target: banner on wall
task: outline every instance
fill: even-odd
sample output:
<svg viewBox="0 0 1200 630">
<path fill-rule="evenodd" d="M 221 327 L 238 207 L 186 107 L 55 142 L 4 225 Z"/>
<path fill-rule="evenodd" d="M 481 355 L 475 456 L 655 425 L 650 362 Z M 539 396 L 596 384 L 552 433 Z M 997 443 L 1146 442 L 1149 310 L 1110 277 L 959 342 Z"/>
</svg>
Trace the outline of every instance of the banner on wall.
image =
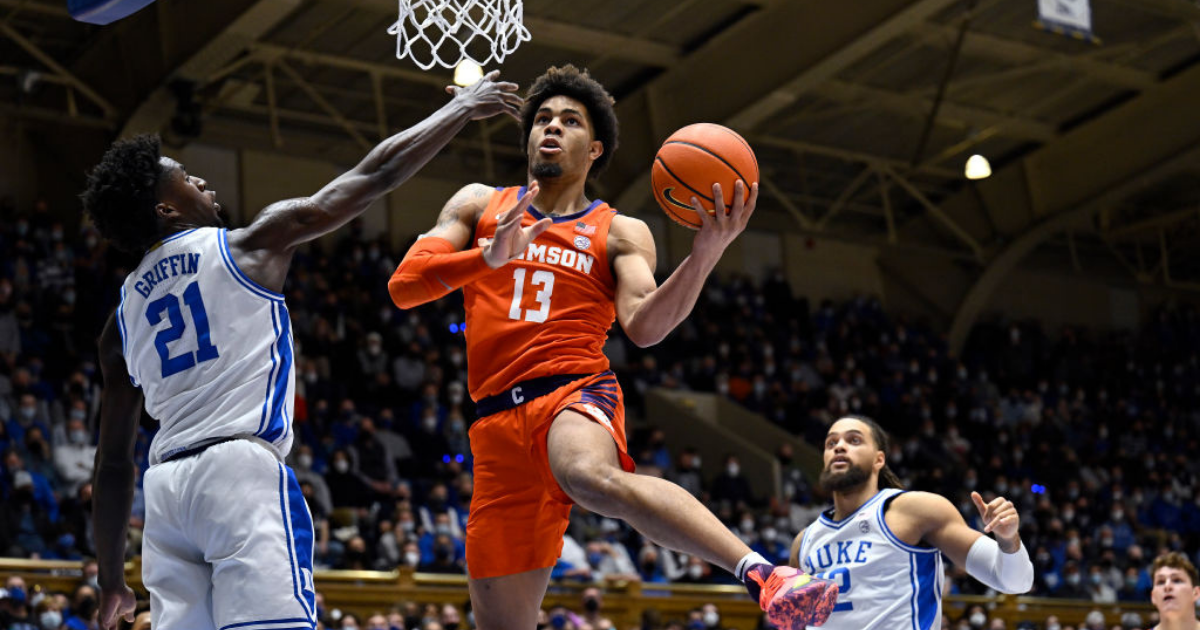
<svg viewBox="0 0 1200 630">
<path fill-rule="evenodd" d="M 1099 44 L 1099 40 L 1092 31 L 1092 17 L 1089 0 L 1038 0 L 1038 19 L 1035 23 L 1035 27 Z"/>
</svg>

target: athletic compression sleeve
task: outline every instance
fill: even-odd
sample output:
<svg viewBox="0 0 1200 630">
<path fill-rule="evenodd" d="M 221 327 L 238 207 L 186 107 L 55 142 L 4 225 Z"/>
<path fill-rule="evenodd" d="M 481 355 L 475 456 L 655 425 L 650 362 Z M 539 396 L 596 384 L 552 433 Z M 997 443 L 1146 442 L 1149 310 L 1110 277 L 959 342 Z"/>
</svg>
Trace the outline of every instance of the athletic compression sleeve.
<svg viewBox="0 0 1200 630">
<path fill-rule="evenodd" d="M 1014 553 L 1006 553 L 1001 550 L 997 542 L 991 537 L 983 535 L 970 548 L 966 561 L 966 569 L 969 574 L 988 586 L 1000 592 L 1008 594 L 1020 594 L 1028 592 L 1033 587 L 1034 569 L 1024 545 Z"/>
<path fill-rule="evenodd" d="M 481 249 L 475 248 L 464 251 L 457 251 L 453 244 L 445 239 L 437 237 L 426 237 L 418 240 L 409 251 L 390 279 L 388 285 L 389 292 L 396 306 L 407 309 L 438 299 L 492 271 L 485 261 Z"/>
</svg>

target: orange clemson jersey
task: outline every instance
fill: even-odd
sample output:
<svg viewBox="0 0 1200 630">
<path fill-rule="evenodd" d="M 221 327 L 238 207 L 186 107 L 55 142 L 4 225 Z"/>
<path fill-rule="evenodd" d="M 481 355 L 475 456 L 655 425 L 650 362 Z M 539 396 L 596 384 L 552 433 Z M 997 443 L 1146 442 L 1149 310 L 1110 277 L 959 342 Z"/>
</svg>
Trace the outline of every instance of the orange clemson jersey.
<svg viewBox="0 0 1200 630">
<path fill-rule="evenodd" d="M 615 279 L 610 267 L 606 245 L 611 222 L 617 211 L 598 199 L 587 208 L 570 216 L 554 217 L 554 224 L 531 243 L 522 255 L 501 268 L 463 287 L 467 327 L 466 332 L 469 391 L 475 401 L 501 392 L 520 382 L 544 376 L 571 374 L 595 374 L 609 369 L 603 346 L 615 318 Z M 515 206 L 525 187 L 510 187 L 496 190 L 476 227 L 474 248 L 495 235 L 498 214 Z M 521 221 L 527 227 L 544 217 L 531 206 Z"/>
</svg>

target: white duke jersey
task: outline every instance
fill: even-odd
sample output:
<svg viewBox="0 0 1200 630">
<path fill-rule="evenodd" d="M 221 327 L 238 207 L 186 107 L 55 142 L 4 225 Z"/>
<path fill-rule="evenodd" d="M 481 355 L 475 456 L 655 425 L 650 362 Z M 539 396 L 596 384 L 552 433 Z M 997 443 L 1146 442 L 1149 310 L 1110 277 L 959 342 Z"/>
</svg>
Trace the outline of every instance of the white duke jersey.
<svg viewBox="0 0 1200 630">
<path fill-rule="evenodd" d="M 126 364 L 133 384 L 143 390 L 146 410 L 162 425 L 150 448 L 150 464 L 157 464 L 176 453 L 224 438 L 253 436 L 271 445 L 281 460 L 291 448 L 294 383 L 293 346 L 289 315 L 282 295 L 265 289 L 244 275 L 231 256 L 224 228 L 200 228 L 172 234 L 145 254 L 137 269 L 124 280 L 117 317 Z"/>
<path fill-rule="evenodd" d="M 880 491 L 853 514 L 840 521 L 832 521 L 833 509 L 828 510 L 805 529 L 799 551 L 800 568 L 808 573 L 839 583 L 838 602 L 822 630 L 933 630 L 941 627 L 941 597 L 943 577 L 941 554 L 938 549 L 911 546 L 898 539 L 887 526 L 884 515 L 888 503 L 903 490 L 886 489 Z"/>
</svg>

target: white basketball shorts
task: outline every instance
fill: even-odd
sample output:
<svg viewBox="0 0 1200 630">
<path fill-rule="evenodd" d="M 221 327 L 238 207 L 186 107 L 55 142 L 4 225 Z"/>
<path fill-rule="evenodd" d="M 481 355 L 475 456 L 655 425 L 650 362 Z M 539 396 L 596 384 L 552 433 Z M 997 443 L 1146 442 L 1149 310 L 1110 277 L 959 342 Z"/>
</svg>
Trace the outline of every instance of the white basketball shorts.
<svg viewBox="0 0 1200 630">
<path fill-rule="evenodd" d="M 293 472 L 264 447 L 244 438 L 214 445 L 197 454 L 150 467 L 144 478 L 146 516 L 143 543 L 143 580 L 151 596 L 152 628 L 187 630 L 312 630 L 315 626 L 315 593 L 312 580 L 313 522 Z"/>
</svg>

